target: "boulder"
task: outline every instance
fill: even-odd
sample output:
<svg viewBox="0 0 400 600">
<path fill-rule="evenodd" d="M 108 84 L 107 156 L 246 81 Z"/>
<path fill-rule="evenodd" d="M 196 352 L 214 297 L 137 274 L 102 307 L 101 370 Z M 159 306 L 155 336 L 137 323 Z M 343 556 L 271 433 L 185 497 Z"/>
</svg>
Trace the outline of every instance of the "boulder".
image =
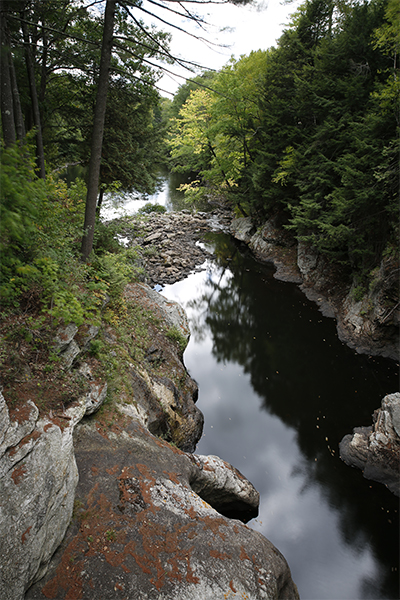
<svg viewBox="0 0 400 600">
<path fill-rule="evenodd" d="M 190 336 L 190 331 L 188 319 L 185 311 L 176 301 L 169 300 L 153 289 L 145 284 L 135 283 L 137 284 L 128 284 L 125 289 L 125 295 L 128 297 L 138 294 L 147 298 L 147 306 L 166 323 L 169 327 L 178 329 L 184 338 L 188 340 Z"/>
<path fill-rule="evenodd" d="M 391 492 L 400 497 L 400 393 L 394 393 L 384 397 L 381 404 L 381 408 L 375 411 L 373 417 L 373 425 L 366 427 L 358 427 L 353 430 L 353 434 L 346 435 L 341 441 L 339 446 L 341 459 L 347 464 L 361 469 L 365 478 L 382 483 L 387 486 Z"/>
<path fill-rule="evenodd" d="M 354 346 L 360 351 L 371 353 L 398 360 L 399 356 L 400 306 L 399 299 L 399 269 L 398 264 L 394 259 L 384 258 L 379 266 L 371 275 L 369 289 L 365 291 L 361 287 L 362 297 L 357 294 L 358 288 L 357 282 L 353 282 L 352 286 L 343 300 L 339 313 L 338 331 L 340 338 Z"/>
<path fill-rule="evenodd" d="M 75 438 L 76 455 L 80 476 L 77 492 L 80 508 L 45 577 L 28 591 L 26 600 L 73 598 L 96 600 L 100 598 L 139 598 L 143 600 L 220 600 L 232 598 L 296 600 L 299 596 L 284 557 L 268 540 L 238 520 L 224 517 L 192 488 L 200 480 L 208 462 L 211 472 L 228 470 L 227 479 L 233 481 L 235 473 L 223 463 L 202 457 L 195 459 L 153 436 L 134 419 L 120 431 L 104 433 L 94 422 L 79 425 Z M 241 484 L 237 483 L 238 493 L 242 502 Z M 211 484 L 206 496 L 212 499 Z"/>
<path fill-rule="evenodd" d="M 239 519 L 245 523 L 258 516 L 259 494 L 250 482 L 234 467 L 216 456 L 210 456 L 192 455 L 192 461 L 197 468 L 193 473 L 190 483 L 192 489 L 219 512 L 225 516 Z"/>
<path fill-rule="evenodd" d="M 0 582 L 0 596 L 2 600 L 20 600 L 29 586 L 42 577 L 46 570 L 51 557 L 63 539 L 72 515 L 78 475 L 75 459 L 72 436 L 75 427 L 85 414 L 93 409 L 92 403 L 87 397 L 83 397 L 62 413 L 50 413 L 48 417 L 40 418 L 38 409 L 30 399 L 11 412 L 0 392 L 0 555 L 2 571 Z"/>
<path fill-rule="evenodd" d="M 256 231 L 256 229 L 250 217 L 244 218 L 238 218 L 233 220 L 230 226 L 230 231 L 233 236 L 240 241 L 247 243 L 249 243 Z"/>
<path fill-rule="evenodd" d="M 4 600 L 18 600 L 24 597 L 25 590 L 35 581 L 43 575 L 49 560 L 63 538 L 72 514 L 76 486 L 78 481 L 78 474 L 73 451 L 72 434 L 75 424 L 83 415 L 85 411 L 83 404 L 70 409 L 61 418 L 55 415 L 53 419 L 39 419 L 36 407 L 31 403 L 22 406 L 17 417 L 9 414 L 2 395 L 0 395 L 1 414 L 3 424 L 9 422 L 6 428 L 0 462 L 1 507 L 0 512 L 0 551 L 2 571 L 0 582 L 0 597 Z M 26 420 L 20 415 L 26 411 Z"/>
<path fill-rule="evenodd" d="M 298 599 L 298 594 L 285 559 L 268 540 L 244 524 L 258 513 L 259 494 L 238 470 L 219 458 L 192 455 L 203 428 L 203 415 L 195 406 L 198 390 L 182 363 L 181 344 L 165 335 L 173 327 L 187 340 L 190 335 L 186 315 L 179 306 L 139 283 L 127 286 L 126 295 L 161 319 L 156 326 L 151 325 L 151 345 L 142 364 L 129 366 L 131 398 L 128 393 L 100 413 L 94 414 L 106 395 L 106 384 L 96 380 L 88 364 L 80 364 L 79 373 L 89 381 L 91 392 L 62 412 L 52 412 L 41 418 L 35 404 L 29 401 L 11 412 L 0 394 L 0 547 L 2 570 L 0 593 L 2 600 L 81 598 L 85 599 L 114 598 L 219 600 L 225 598 Z M 87 330 L 71 328 L 70 335 L 62 334 L 62 351 L 66 352 L 74 344 L 83 348 Z M 111 333 L 103 339 L 112 346 L 119 341 Z M 80 423 L 85 413 L 92 416 Z"/>
</svg>

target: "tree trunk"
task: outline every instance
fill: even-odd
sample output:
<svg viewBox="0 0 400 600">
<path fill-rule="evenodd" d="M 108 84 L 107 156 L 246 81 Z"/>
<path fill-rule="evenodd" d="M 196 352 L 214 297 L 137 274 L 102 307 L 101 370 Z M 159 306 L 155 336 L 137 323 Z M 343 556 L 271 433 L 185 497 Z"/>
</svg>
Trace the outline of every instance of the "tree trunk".
<svg viewBox="0 0 400 600">
<path fill-rule="evenodd" d="M 82 260 L 86 261 L 91 253 L 93 245 L 93 239 L 96 215 L 97 196 L 99 184 L 101 158 L 104 127 L 106 106 L 113 38 L 114 22 L 116 6 L 116 0 L 107 0 L 105 12 L 99 76 L 96 99 L 91 145 L 91 153 L 89 165 L 88 184 L 85 213 L 84 230 L 82 241 L 81 250 Z"/>
<path fill-rule="evenodd" d="M 39 175 L 40 178 L 45 179 L 45 172 L 44 149 L 43 144 L 41 122 L 37 92 L 34 67 L 28 32 L 26 23 L 24 21 L 25 16 L 23 12 L 21 15 L 22 19 L 21 24 L 25 47 L 25 57 L 27 69 L 30 91 L 32 106 L 34 123 L 36 130 L 37 154 L 37 159 Z"/>
<path fill-rule="evenodd" d="M 20 141 L 25 137 L 25 128 L 21 105 L 19 92 L 13 58 L 13 57 L 10 51 L 9 57 L 10 77 L 11 81 L 13 102 L 15 127 L 17 139 Z"/>
<path fill-rule="evenodd" d="M 1 27 L 0 31 L 1 39 L 0 72 L 1 80 L 0 96 L 2 128 L 5 147 L 15 143 L 16 139 L 14 121 L 14 115 L 9 64 L 9 56 L 10 52 L 8 38 L 6 30 L 6 19 L 5 8 L 1 0 L 0 7 Z"/>
<path fill-rule="evenodd" d="M 101 187 L 98 198 L 96 209 L 96 216 L 98 217 L 100 214 L 102 204 L 104 195 L 104 189 L 105 188 Z"/>
</svg>

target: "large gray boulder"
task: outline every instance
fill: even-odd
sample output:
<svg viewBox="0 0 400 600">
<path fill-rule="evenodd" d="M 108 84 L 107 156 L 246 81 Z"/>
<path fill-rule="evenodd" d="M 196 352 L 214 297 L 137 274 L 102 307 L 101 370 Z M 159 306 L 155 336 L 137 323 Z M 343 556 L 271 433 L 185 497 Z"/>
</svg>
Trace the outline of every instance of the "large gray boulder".
<svg viewBox="0 0 400 600">
<path fill-rule="evenodd" d="M 46 417 L 40 418 L 38 409 L 32 401 L 22 402 L 13 411 L 9 410 L 2 394 L 0 392 L 0 559 L 1 563 L 0 596 L 1 600 L 18 600 L 23 598 L 26 588 L 42 577 L 46 570 L 51 557 L 61 542 L 71 519 L 78 477 L 73 445 L 73 432 L 76 425 L 84 416 L 100 406 L 99 394 L 94 399 L 92 391 L 63 412 L 52 412 Z M 105 384 L 99 387 L 104 391 Z M 105 395 L 100 393 L 103 401 Z"/>
<path fill-rule="evenodd" d="M 361 469 L 365 478 L 382 483 L 397 496 L 400 496 L 400 393 L 394 393 L 384 397 L 381 404 L 381 408 L 374 412 L 372 426 L 354 428 L 353 433 L 345 436 L 340 443 L 340 455 L 343 461 L 347 464 Z"/>
<path fill-rule="evenodd" d="M 20 600 L 29 586 L 43 575 L 49 560 L 63 538 L 71 517 L 78 476 L 74 455 L 72 437 L 74 427 L 86 411 L 83 403 L 71 409 L 60 417 L 55 415 L 53 419 L 39 419 L 39 412 L 33 402 L 28 401 L 10 415 L 2 395 L 0 394 L 1 435 L 2 439 L 0 457 L 0 550 L 1 564 L 0 597 L 4 600 Z"/>
<path fill-rule="evenodd" d="M 80 424 L 75 437 L 76 457 L 80 475 L 76 496 L 81 506 L 44 579 L 33 586 L 26 595 L 26 600 L 41 599 L 81 598 L 85 600 L 120 598 L 139 598 L 143 600 L 220 600 L 231 598 L 296 600 L 299 596 L 285 559 L 268 540 L 238 520 L 224 517 L 211 506 L 213 499 L 211 479 L 215 480 L 216 496 L 223 469 L 227 471 L 231 497 L 244 502 L 247 494 L 251 503 L 257 492 L 246 493 L 238 475 L 221 461 L 204 457 L 194 458 L 150 434 L 138 421 L 131 420 L 123 429 L 107 432 L 93 422 Z M 207 501 L 193 489 L 198 485 L 206 489 Z M 203 476 L 209 466 L 210 476 Z M 253 487 L 247 482 L 247 492 Z"/>
<path fill-rule="evenodd" d="M 237 518 L 246 523 L 253 518 L 257 517 L 260 497 L 258 493 L 250 482 L 234 467 L 217 456 L 192 455 L 191 458 L 196 468 L 193 473 L 190 483 L 192 489 L 224 516 Z"/>
</svg>

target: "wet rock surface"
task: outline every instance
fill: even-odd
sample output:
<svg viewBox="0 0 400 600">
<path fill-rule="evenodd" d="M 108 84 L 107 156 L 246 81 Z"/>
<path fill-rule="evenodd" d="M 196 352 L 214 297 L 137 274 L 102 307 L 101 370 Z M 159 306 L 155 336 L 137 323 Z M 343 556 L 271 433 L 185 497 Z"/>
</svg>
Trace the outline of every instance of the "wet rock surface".
<svg viewBox="0 0 400 600">
<path fill-rule="evenodd" d="M 354 428 L 353 433 L 345 436 L 340 443 L 340 456 L 346 464 L 361 469 L 365 478 L 385 484 L 391 492 L 400 497 L 400 393 L 395 393 L 386 396 L 382 401 L 380 408 L 373 413 L 373 426 Z"/>
<path fill-rule="evenodd" d="M 195 268 L 201 266 L 210 255 L 201 244 L 205 233 L 215 230 L 227 230 L 231 219 L 230 211 L 217 210 L 209 213 L 200 212 L 193 214 L 188 211 L 182 211 L 178 213 L 151 213 L 147 218 L 127 217 L 119 222 L 125 224 L 124 233 L 127 245 L 134 247 L 139 246 L 143 251 L 143 265 L 146 271 L 146 282 L 149 286 L 172 284 L 190 274 Z"/>
<path fill-rule="evenodd" d="M 250 217 L 233 219 L 230 225 L 230 233 L 237 239 L 247 244 L 250 248 L 258 260 L 273 263 L 276 268 L 275 277 L 281 280 L 296 283 L 301 283 L 302 281 L 296 260 L 296 247 L 293 242 L 287 234 L 277 227 L 274 219 L 269 220 L 261 227 L 256 229 Z"/>
</svg>

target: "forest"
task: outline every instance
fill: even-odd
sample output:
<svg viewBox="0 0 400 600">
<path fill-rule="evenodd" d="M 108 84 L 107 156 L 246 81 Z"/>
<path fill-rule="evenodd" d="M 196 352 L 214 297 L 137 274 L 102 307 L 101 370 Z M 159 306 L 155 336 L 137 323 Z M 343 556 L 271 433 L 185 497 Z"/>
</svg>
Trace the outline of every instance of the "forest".
<svg viewBox="0 0 400 600">
<path fill-rule="evenodd" d="M 44 319 L 81 322 L 98 317 L 105 295 L 117 292 L 129 278 L 138 276 L 140 269 L 135 251 L 122 248 L 115 237 L 117 226 L 105 226 L 101 216 L 102 194 L 121 191 L 144 195 L 155 191 L 160 164 L 191 177 L 183 187 L 189 206 L 204 198 L 230 205 L 237 216 L 250 216 L 256 225 L 275 215 L 281 226 L 357 277 L 366 290 L 373 272 L 385 256 L 398 257 L 399 155 L 399 0 L 342 1 L 306 0 L 295 11 L 276 47 L 232 59 L 219 71 L 204 70 L 182 84 L 172 100 L 164 98 L 157 86 L 163 71 L 181 62 L 168 51 L 171 34 L 161 27 L 147 26 L 141 17 L 157 4 L 151 1 L 1 0 L 1 206 L 0 233 L 2 314 L 39 306 Z M 82 177 L 68 183 L 63 175 L 67 165 L 80 165 Z M 167 11 L 182 11 L 181 3 L 164 2 Z"/>
</svg>

